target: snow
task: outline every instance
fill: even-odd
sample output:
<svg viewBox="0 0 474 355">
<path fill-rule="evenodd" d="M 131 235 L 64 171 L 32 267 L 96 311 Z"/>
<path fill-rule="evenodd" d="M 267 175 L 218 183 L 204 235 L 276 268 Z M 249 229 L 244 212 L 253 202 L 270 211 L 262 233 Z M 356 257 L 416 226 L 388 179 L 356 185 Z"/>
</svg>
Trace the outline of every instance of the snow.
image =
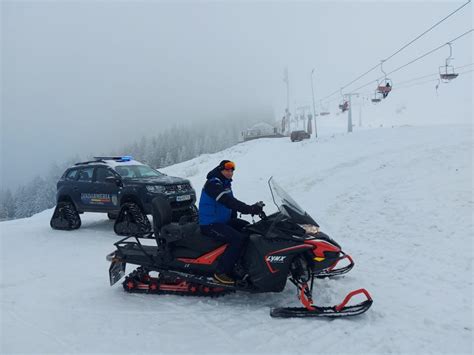
<svg viewBox="0 0 474 355">
<path fill-rule="evenodd" d="M 280 294 L 252 294 L 238 293 L 215 299 L 170 296 L 126 294 L 119 284 L 109 287 L 107 254 L 114 250 L 113 243 L 119 239 L 113 232 L 113 223 L 103 214 L 84 214 L 82 228 L 70 232 L 50 230 L 49 223 L 52 209 L 28 218 L 0 223 L 1 239 L 1 353 L 264 353 L 333 354 L 338 353 L 473 354 L 472 303 L 473 228 L 472 161 L 473 143 L 471 125 L 395 126 L 385 123 L 381 129 L 376 121 L 350 134 L 344 133 L 346 122 L 342 117 L 319 119 L 320 138 L 291 143 L 289 138 L 260 139 L 239 144 L 225 151 L 200 157 L 162 170 L 167 174 L 189 178 L 198 193 L 205 180 L 205 175 L 223 159 L 235 160 L 234 191 L 236 196 L 249 204 L 263 199 L 268 213 L 275 211 L 266 181 L 271 175 L 318 221 L 323 231 L 333 237 L 354 258 L 356 265 L 350 273 L 337 279 L 317 280 L 314 298 L 318 305 L 338 304 L 349 291 L 363 287 L 369 290 L 374 300 L 373 306 L 367 313 L 352 319 L 274 319 L 269 316 L 269 308 L 279 306 L 298 306 L 294 288 L 291 284 Z"/>
<path fill-rule="evenodd" d="M 132 159 L 133 160 L 125 161 L 120 161 L 104 159 L 107 163 L 109 165 L 113 167 L 122 166 L 126 166 L 131 165 L 129 166 L 143 165 L 142 163 Z"/>
</svg>

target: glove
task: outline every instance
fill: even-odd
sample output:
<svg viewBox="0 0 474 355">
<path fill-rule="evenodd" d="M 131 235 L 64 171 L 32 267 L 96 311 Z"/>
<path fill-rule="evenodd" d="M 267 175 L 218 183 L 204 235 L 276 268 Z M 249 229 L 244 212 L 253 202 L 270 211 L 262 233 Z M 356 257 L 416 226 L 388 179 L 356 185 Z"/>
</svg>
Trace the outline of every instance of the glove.
<svg viewBox="0 0 474 355">
<path fill-rule="evenodd" d="M 262 213 L 263 211 L 263 206 L 265 206 L 265 204 L 261 201 L 259 201 L 251 206 L 251 214 L 254 215 L 258 215 Z"/>
</svg>

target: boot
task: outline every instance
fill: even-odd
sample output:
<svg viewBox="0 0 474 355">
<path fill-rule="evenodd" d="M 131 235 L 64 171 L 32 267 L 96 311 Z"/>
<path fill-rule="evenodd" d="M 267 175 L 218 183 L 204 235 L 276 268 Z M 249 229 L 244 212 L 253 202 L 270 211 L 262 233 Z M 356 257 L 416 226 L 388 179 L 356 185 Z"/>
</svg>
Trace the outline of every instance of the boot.
<svg viewBox="0 0 474 355">
<path fill-rule="evenodd" d="M 233 279 L 224 273 L 215 273 L 213 277 L 215 281 L 225 285 L 234 285 L 235 283 L 234 279 Z"/>
</svg>

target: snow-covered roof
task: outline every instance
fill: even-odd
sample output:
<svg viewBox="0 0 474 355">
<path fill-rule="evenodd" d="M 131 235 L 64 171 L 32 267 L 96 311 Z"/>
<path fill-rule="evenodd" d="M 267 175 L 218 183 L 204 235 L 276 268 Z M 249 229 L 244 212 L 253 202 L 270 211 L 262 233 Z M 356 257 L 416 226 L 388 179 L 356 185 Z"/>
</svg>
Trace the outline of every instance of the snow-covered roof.
<svg viewBox="0 0 474 355">
<path fill-rule="evenodd" d="M 273 126 L 268 123 L 264 122 L 261 122 L 256 124 L 247 130 L 273 130 L 274 128 Z"/>
</svg>

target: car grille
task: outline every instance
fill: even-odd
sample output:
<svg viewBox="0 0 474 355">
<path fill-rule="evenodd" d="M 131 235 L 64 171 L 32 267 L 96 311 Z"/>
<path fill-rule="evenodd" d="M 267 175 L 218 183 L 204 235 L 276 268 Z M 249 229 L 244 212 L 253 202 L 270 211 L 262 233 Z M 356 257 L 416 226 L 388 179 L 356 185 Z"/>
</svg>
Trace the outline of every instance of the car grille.
<svg viewBox="0 0 474 355">
<path fill-rule="evenodd" d="M 165 192 L 168 193 L 181 193 L 185 192 L 192 191 L 190 184 L 178 184 L 176 185 L 169 185 L 165 186 Z"/>
<path fill-rule="evenodd" d="M 181 208 L 189 206 L 193 204 L 193 200 L 189 200 L 187 201 L 183 201 L 179 202 L 173 201 L 175 202 L 170 202 L 170 204 L 173 210 L 174 209 Z"/>
</svg>

